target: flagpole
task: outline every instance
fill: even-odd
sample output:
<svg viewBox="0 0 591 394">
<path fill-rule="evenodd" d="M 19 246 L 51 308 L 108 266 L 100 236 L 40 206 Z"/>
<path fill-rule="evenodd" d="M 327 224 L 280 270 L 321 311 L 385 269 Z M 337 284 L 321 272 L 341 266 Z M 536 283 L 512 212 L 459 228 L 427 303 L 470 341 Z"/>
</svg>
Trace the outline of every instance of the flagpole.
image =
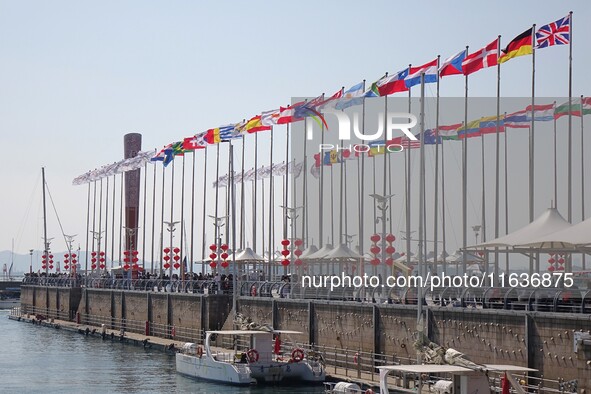
<svg viewBox="0 0 591 394">
<path fill-rule="evenodd" d="M 147 162 L 144 165 L 144 185 L 143 208 L 143 224 L 142 229 L 143 227 L 142 236 L 142 269 L 145 273 L 145 266 L 146 244 L 146 212 L 147 206 L 146 208 L 147 200 L 147 167 L 148 169 Z M 108 194 L 108 177 L 107 179 L 107 196 Z M 108 209 L 108 199 L 107 201 L 107 211 Z M 105 214 L 108 216 L 108 213 Z M 105 247 L 106 249 L 106 244 Z"/>
<path fill-rule="evenodd" d="M 321 151 L 320 179 L 319 198 L 319 243 L 318 248 L 320 249 L 324 245 L 323 232 L 323 226 L 324 222 L 323 218 L 324 214 L 324 198 L 323 194 L 324 188 L 324 157 Z M 324 144 L 324 123 L 322 123 L 321 128 L 321 144 Z M 322 274 L 322 265 L 320 265 L 320 274 Z M 322 95 L 322 100 L 324 100 L 324 92 Z"/>
<path fill-rule="evenodd" d="M 230 162 L 228 159 L 228 170 L 226 179 L 225 196 L 225 200 L 226 202 L 225 207 L 226 225 L 225 244 L 228 245 L 231 243 L 229 241 L 230 237 L 230 223 L 228 219 L 230 212 L 230 193 L 229 184 L 231 165 L 230 167 Z M 233 144 L 231 139 L 227 141 L 228 145 L 228 158 L 231 150 L 230 146 Z"/>
<path fill-rule="evenodd" d="M 89 181 L 88 185 L 87 198 L 87 209 L 86 232 L 86 236 L 85 259 L 85 275 L 89 274 L 88 273 L 88 253 L 89 245 L 90 223 L 90 211 L 91 189 L 91 184 Z M 47 236 L 45 235 L 44 239 L 44 243 L 46 243 Z M 48 246 L 44 245 L 44 250 L 45 252 Z M 42 187 L 45 187 L 44 182 Z M 82 256 L 78 256 L 79 259 Z"/>
<path fill-rule="evenodd" d="M 581 128 L 581 204 L 582 202 L 581 211 L 581 220 L 584 221 L 585 219 L 585 173 L 584 169 L 585 167 L 584 162 L 585 164 L 584 136 L 584 109 L 583 104 L 584 98 L 582 94 L 580 97 L 580 106 Z M 586 253 L 582 253 L 582 269 L 585 270 L 586 268 Z"/>
<path fill-rule="evenodd" d="M 553 140 L 554 158 L 554 207 L 558 209 L 558 199 L 557 176 L 557 121 L 554 115 L 553 124 L 553 134 L 554 142 Z M 554 101 L 553 104 L 554 109 L 553 113 L 557 112 L 556 111 L 556 101 Z"/>
<path fill-rule="evenodd" d="M 534 118 L 535 114 L 534 110 L 535 100 L 535 48 L 532 44 L 532 88 L 531 105 L 532 106 L 531 113 L 531 123 L 529 137 L 530 140 L 529 145 L 529 218 L 530 224 L 534 219 L 534 150 L 535 122 Z M 532 31 L 532 43 L 535 36 L 536 24 L 533 24 Z M 530 268 L 531 266 L 531 257 L 530 259 Z"/>
<path fill-rule="evenodd" d="M 105 241 L 104 246 L 105 259 L 104 266 L 105 264 L 105 269 L 106 271 L 108 256 L 107 257 L 108 232 L 108 216 L 109 184 L 109 178 L 107 174 L 106 179 L 105 204 L 105 238 L 104 236 Z M 145 214 L 144 212 L 144 216 L 145 218 Z"/>
<path fill-rule="evenodd" d="M 499 237 L 499 230 L 500 222 L 499 218 L 500 210 L 500 124 L 500 109 L 501 77 L 501 62 L 497 62 L 497 81 L 496 114 L 495 158 L 495 235 L 495 239 Z M 498 248 L 495 248 L 494 257 L 495 262 L 494 265 L 494 271 L 495 277 L 498 277 L 499 271 L 499 259 Z M 501 49 L 501 34 L 498 37 L 498 47 L 497 58 L 500 58 L 501 54 L 500 47 Z M 484 234 L 483 236 L 483 242 L 485 239 Z"/>
<path fill-rule="evenodd" d="M 195 180 L 196 158 L 196 150 L 193 150 L 192 171 L 191 197 L 191 233 L 190 256 L 190 261 L 189 263 L 191 276 L 194 272 L 194 240 L 195 240 L 194 236 L 195 202 Z"/>
<path fill-rule="evenodd" d="M 466 274 L 467 262 L 466 248 L 467 246 L 467 142 L 468 138 L 467 133 L 468 122 L 467 118 L 468 114 L 468 73 L 465 76 L 464 122 L 464 136 L 462 139 L 462 272 Z M 466 55 L 468 52 L 468 46 L 466 46 Z"/>
<path fill-rule="evenodd" d="M 111 268 L 113 268 L 114 257 L 115 235 L 115 211 L 116 203 L 115 205 L 116 189 L 116 174 L 113 174 L 113 184 L 112 199 L 113 203 L 112 216 L 112 221 L 111 242 Z"/>
<path fill-rule="evenodd" d="M 568 222 L 572 224 L 572 53 L 573 31 L 572 23 L 573 15 L 572 10 L 569 14 L 569 64 L 568 87 L 569 104 L 568 119 Z M 583 115 L 581 112 L 581 118 Z"/>
<path fill-rule="evenodd" d="M 173 157 L 172 163 L 171 174 L 171 189 L 170 212 L 170 221 L 171 225 L 170 232 L 170 254 L 171 260 L 170 258 L 169 276 L 172 280 L 173 270 L 173 264 L 174 262 L 172 257 L 174 256 L 173 250 L 173 233 L 172 229 L 174 218 L 174 188 L 175 162 Z M 182 229 L 182 224 L 181 227 Z"/>
<path fill-rule="evenodd" d="M 285 183 L 283 203 L 283 206 L 287 208 L 288 207 L 289 177 L 288 164 L 289 166 L 289 147 L 290 131 L 289 122 L 286 126 L 286 155 L 285 164 L 286 164 L 284 181 Z M 288 230 L 288 210 L 284 208 L 283 213 L 283 240 L 288 238 L 287 228 Z M 288 274 L 287 273 L 287 266 L 284 267 L 284 275 Z"/>
<path fill-rule="evenodd" d="M 162 196 L 161 198 L 162 202 L 162 206 L 160 211 L 162 216 L 160 222 L 160 271 L 159 273 L 162 279 L 164 279 L 164 273 L 162 265 L 164 260 L 164 188 L 165 182 L 166 168 L 163 163 L 162 168 Z"/>
<path fill-rule="evenodd" d="M 364 257 L 364 212 L 365 208 L 364 204 L 365 176 L 365 154 L 361 153 L 361 177 L 359 178 L 360 182 L 359 189 L 359 199 L 360 207 L 359 212 L 360 214 L 358 219 L 359 233 L 358 239 L 359 249 L 359 254 Z M 366 99 L 364 96 L 362 103 L 362 132 L 365 136 L 365 112 L 366 108 L 365 103 Z M 357 274 L 361 275 L 363 266 L 363 260 L 360 260 L 358 269 Z M 365 91 L 366 82 L 364 78 L 363 83 L 363 91 Z M 375 211 L 374 213 L 374 223 L 375 221 Z M 362 143 L 365 143 L 365 140 L 362 140 Z M 375 203 L 374 205 L 374 211 L 375 209 Z"/>
<path fill-rule="evenodd" d="M 245 139 L 243 136 L 242 141 L 241 166 L 241 203 L 240 205 L 241 209 L 240 216 L 241 214 L 240 221 L 240 249 L 244 251 L 245 233 L 245 194 L 244 185 L 245 163 Z"/>
<path fill-rule="evenodd" d="M 504 177 L 505 199 L 505 234 L 509 234 L 509 218 L 508 220 L 509 214 L 509 210 L 508 187 L 508 134 L 506 131 L 504 134 Z M 509 252 L 507 251 L 505 255 L 506 260 L 505 263 L 505 273 L 509 275 Z M 506 116 L 506 111 L 504 115 Z"/>
<path fill-rule="evenodd" d="M 386 148 L 387 138 L 387 132 L 386 135 L 383 148 L 383 158 L 384 162 L 383 175 L 383 199 L 384 197 L 383 209 L 381 213 L 382 223 L 381 245 L 382 264 L 385 265 L 386 255 L 386 220 L 387 214 L 386 210 L 391 203 L 387 198 L 387 160 L 388 156 Z M 387 94 L 384 98 L 384 128 L 388 127 L 387 126 L 387 114 L 388 110 L 387 101 Z M 374 275 L 376 275 L 377 266 L 374 265 L 372 269 Z M 388 78 L 388 74 L 386 71 L 384 78 Z"/>
<path fill-rule="evenodd" d="M 253 210 L 252 214 L 253 238 L 252 240 L 253 244 L 253 250 L 256 254 L 257 250 L 257 197 L 258 159 L 258 133 L 255 133 L 255 147 L 254 152 L 255 150 L 254 161 L 254 166 L 255 172 L 254 170 L 253 191 Z"/>
<path fill-rule="evenodd" d="M 97 187 L 97 183 L 96 178 L 93 183 L 93 210 L 92 227 L 92 231 L 91 231 L 93 235 L 92 238 L 92 252 L 95 252 L 95 246 L 96 236 L 95 238 L 96 230 L 96 205 Z M 91 266 L 91 270 L 94 271 L 94 269 L 92 269 L 92 264 Z M 44 248 L 47 249 L 47 246 Z M 48 272 L 46 269 L 46 273 Z M 45 185 L 42 186 L 45 187 Z"/>
<path fill-rule="evenodd" d="M 406 229 L 406 257 L 407 267 L 411 267 L 411 197 L 411 176 L 410 147 L 409 143 L 406 149 L 405 160 L 405 189 L 406 221 L 405 225 Z M 408 112 L 410 115 L 412 106 L 411 99 L 411 88 L 408 91 Z M 409 64 L 409 71 L 412 65 Z"/>
<path fill-rule="evenodd" d="M 442 272 L 445 272 L 447 267 L 446 257 L 446 225 L 445 214 L 446 210 L 445 199 L 445 162 L 444 147 L 443 140 L 441 140 L 441 187 L 442 213 L 441 211 L 442 221 Z"/>
<path fill-rule="evenodd" d="M 308 213 L 307 198 L 307 135 L 307 116 L 304 119 L 304 130 L 303 137 L 304 135 L 303 146 L 303 162 L 302 195 L 302 206 L 303 204 L 301 237 L 304 244 L 304 248 L 308 247 L 307 230 L 307 223 L 308 225 L 307 217 Z M 295 194 L 295 186 L 294 188 L 294 196 Z M 295 184 L 295 177 L 294 182 Z"/>
<path fill-rule="evenodd" d="M 432 272 L 436 272 L 438 260 L 438 202 L 439 182 L 439 145 L 441 141 L 439 135 L 439 123 L 440 89 L 440 80 L 439 75 L 437 75 L 436 94 L 436 105 L 435 134 L 435 153 L 434 196 L 434 214 L 433 225 L 434 237 L 433 235 L 434 243 L 433 249 L 434 257 L 434 264 L 432 268 Z M 437 57 L 437 70 L 439 70 L 440 64 L 440 54 Z"/>
<path fill-rule="evenodd" d="M 183 262 L 184 252 L 183 248 L 184 244 L 183 242 L 184 240 L 183 236 L 184 230 L 184 207 L 185 185 L 185 154 L 183 154 L 182 160 L 181 183 L 181 202 L 180 225 L 180 241 L 179 245 L 180 253 L 179 251 L 180 263 L 180 273 L 181 289 L 184 293 L 185 269 L 185 265 Z"/>
<path fill-rule="evenodd" d="M 155 221 L 155 212 L 156 182 L 156 166 L 154 162 L 152 166 L 153 170 L 152 201 L 152 220 L 151 243 L 151 260 L 150 273 L 154 275 L 154 255 Z"/>
<path fill-rule="evenodd" d="M 121 183 L 120 198 L 120 211 L 119 232 L 119 261 L 121 264 L 122 258 L 121 260 L 122 248 L 122 241 L 123 221 L 124 199 L 124 173 L 121 173 L 121 180 L 120 185 Z"/>
<path fill-rule="evenodd" d="M 272 244 L 273 236 L 273 198 L 274 181 L 273 170 L 273 140 L 274 128 L 272 128 L 270 132 L 269 160 L 270 164 L 269 185 L 269 215 L 268 222 L 269 226 L 268 233 L 268 245 L 269 259 L 268 274 L 267 279 L 270 280 L 272 275 L 273 255 L 273 242 Z"/>
<path fill-rule="evenodd" d="M 425 229 L 423 220 L 425 215 L 425 201 L 424 197 L 425 191 L 425 158 L 424 135 L 425 128 L 424 103 L 424 72 L 421 72 L 421 84 L 420 117 L 420 166 L 419 189 L 419 206 L 418 255 L 418 263 L 419 275 L 421 278 L 425 278 L 425 266 L 423 250 L 424 235 Z M 420 284 L 417 289 L 418 290 L 417 303 L 417 331 L 424 334 L 423 305 L 423 288 Z M 421 353 L 417 351 L 417 362 L 421 362 Z"/>
<path fill-rule="evenodd" d="M 205 273 L 206 249 L 206 217 L 207 195 L 207 188 L 206 190 L 207 183 L 207 155 L 208 149 L 206 144 L 204 151 L 204 159 L 203 182 L 203 200 L 202 223 L 202 247 L 201 268 L 201 272 L 203 276 Z"/>
</svg>

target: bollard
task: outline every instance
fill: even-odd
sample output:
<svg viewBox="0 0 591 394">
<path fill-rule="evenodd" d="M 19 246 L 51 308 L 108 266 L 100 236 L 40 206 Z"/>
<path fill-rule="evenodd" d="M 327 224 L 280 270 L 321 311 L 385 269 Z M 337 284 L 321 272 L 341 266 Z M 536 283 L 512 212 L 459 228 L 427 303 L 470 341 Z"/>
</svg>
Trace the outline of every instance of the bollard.
<svg viewBox="0 0 591 394">
<path fill-rule="evenodd" d="M 150 325 L 149 321 L 145 321 L 145 335 L 148 336 L 150 335 Z"/>
<path fill-rule="evenodd" d="M 76 324 L 80 324 L 81 322 L 80 313 L 78 312 L 76 312 Z"/>
</svg>

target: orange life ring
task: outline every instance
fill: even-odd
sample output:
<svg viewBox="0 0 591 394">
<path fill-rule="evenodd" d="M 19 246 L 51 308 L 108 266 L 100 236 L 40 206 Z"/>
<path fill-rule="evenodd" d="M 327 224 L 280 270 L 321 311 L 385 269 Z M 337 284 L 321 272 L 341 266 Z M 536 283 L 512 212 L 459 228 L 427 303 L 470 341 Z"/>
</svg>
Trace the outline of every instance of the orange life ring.
<svg viewBox="0 0 591 394">
<path fill-rule="evenodd" d="M 202 358 L 203 352 L 203 348 L 200 346 L 198 346 L 196 350 L 197 356 L 197 357 Z"/>
<path fill-rule="evenodd" d="M 257 350 L 255 349 L 249 349 L 246 354 L 248 358 L 249 363 L 254 363 L 258 361 L 259 359 L 259 354 Z"/>
<path fill-rule="evenodd" d="M 296 362 L 302 361 L 304 357 L 304 353 L 303 349 L 299 348 L 297 348 L 292 351 L 291 356 L 292 360 Z"/>
</svg>

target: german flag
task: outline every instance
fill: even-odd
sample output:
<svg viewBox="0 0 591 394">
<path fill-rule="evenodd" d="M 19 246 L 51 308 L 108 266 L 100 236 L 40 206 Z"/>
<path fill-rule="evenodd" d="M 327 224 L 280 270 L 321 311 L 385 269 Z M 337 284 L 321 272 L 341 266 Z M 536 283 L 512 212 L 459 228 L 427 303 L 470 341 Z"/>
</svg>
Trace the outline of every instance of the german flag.
<svg viewBox="0 0 591 394">
<path fill-rule="evenodd" d="M 501 55 L 498 60 L 499 63 L 503 63 L 515 57 L 532 54 L 533 26 L 516 37 L 501 51 Z"/>
</svg>

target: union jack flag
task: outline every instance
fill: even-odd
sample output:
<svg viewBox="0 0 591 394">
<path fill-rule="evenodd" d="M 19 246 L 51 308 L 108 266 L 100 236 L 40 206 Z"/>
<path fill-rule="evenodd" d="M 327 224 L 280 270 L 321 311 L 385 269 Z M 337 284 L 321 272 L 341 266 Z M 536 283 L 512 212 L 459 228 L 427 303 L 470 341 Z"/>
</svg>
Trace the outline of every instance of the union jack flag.
<svg viewBox="0 0 591 394">
<path fill-rule="evenodd" d="M 568 15 L 556 21 L 540 27 L 536 33 L 537 48 L 545 48 L 551 46 L 568 44 L 570 40 L 570 15 Z"/>
</svg>

